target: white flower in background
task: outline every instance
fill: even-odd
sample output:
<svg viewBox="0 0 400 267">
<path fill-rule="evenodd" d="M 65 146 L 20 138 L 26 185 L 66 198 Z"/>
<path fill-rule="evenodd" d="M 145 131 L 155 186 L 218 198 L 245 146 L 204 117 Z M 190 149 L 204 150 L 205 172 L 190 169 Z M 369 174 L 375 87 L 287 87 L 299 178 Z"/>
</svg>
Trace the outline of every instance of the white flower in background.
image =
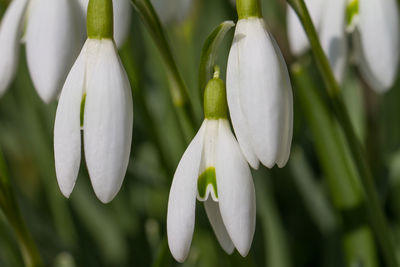
<svg viewBox="0 0 400 267">
<path fill-rule="evenodd" d="M 43 101 L 47 103 L 56 98 L 60 91 L 69 70 L 77 56 L 83 43 L 82 33 L 84 28 L 78 23 L 82 20 L 79 17 L 79 8 L 74 0 L 13 0 L 8 8 L 0 25 L 0 95 L 4 93 L 14 78 L 16 73 L 19 56 L 20 41 L 24 33 L 24 27 L 25 31 L 26 52 L 28 67 L 33 83 L 39 95 Z"/>
<path fill-rule="evenodd" d="M 306 2 L 321 40 L 321 44 L 327 56 L 336 78 L 338 82 L 342 83 L 345 69 L 347 52 L 346 31 L 352 33 L 354 53 L 356 56 L 356 62 L 359 67 L 364 78 L 373 89 L 378 92 L 383 92 L 389 89 L 393 84 L 396 76 L 399 59 L 400 36 L 398 6 L 395 0 L 328 0 L 324 1 L 320 0 L 310 0 Z M 288 7 L 288 33 L 291 50 L 295 55 L 299 55 L 309 48 L 308 39 L 306 47 L 303 44 L 304 31 L 299 20 L 291 7 Z M 302 35 L 301 40 L 297 35 Z"/>
<path fill-rule="evenodd" d="M 311 18 L 319 35 L 322 47 L 327 56 L 336 78 L 340 82 L 342 82 L 346 64 L 347 49 L 345 27 L 345 14 L 346 0 L 306 0 L 305 2 L 310 13 Z M 297 15 L 292 8 L 288 5 L 287 14 L 288 35 L 290 48 L 294 55 L 298 56 L 306 52 L 310 47 L 309 41 Z"/>
<path fill-rule="evenodd" d="M 372 88 L 379 92 L 383 92 L 389 89 L 393 84 L 395 80 L 398 68 L 399 59 L 400 39 L 399 17 L 398 6 L 395 0 L 360 0 L 351 2 L 358 2 L 358 15 L 356 15 L 355 23 L 354 42 L 355 52 L 357 56 L 358 65 L 364 78 Z"/>
<path fill-rule="evenodd" d="M 131 21 L 132 13 L 132 6 L 129 0 L 113 0 L 114 24 L 114 39 L 119 49 L 122 46 L 126 40 L 129 34 L 130 25 Z M 89 0 L 79 0 L 83 10 L 84 10 L 85 14 L 88 6 Z"/>
<path fill-rule="evenodd" d="M 285 165 L 289 157 L 292 137 L 293 119 L 293 100 L 291 86 L 286 65 L 280 51 L 273 38 L 267 31 L 263 20 L 256 15 L 241 18 L 238 8 L 239 17 L 232 46 L 229 55 L 227 69 L 227 92 L 229 109 L 235 133 L 241 148 L 247 160 L 253 168 L 258 168 L 259 162 L 270 168 L 277 164 L 280 168 Z"/>
<path fill-rule="evenodd" d="M 167 23 L 180 22 L 184 20 L 188 15 L 193 5 L 194 0 L 151 0 L 151 4 L 152 3 L 160 18 L 163 23 Z"/>
<path fill-rule="evenodd" d="M 294 55 L 300 55 L 306 52 L 310 47 L 308 39 L 304 30 L 300 22 L 298 17 L 293 9 L 288 4 L 287 13 L 287 26 L 288 24 L 287 32 L 289 40 L 289 45 L 291 50 Z M 305 0 L 305 3 L 309 11 L 312 20 L 318 32 L 320 28 L 321 23 L 323 19 L 323 12 L 322 12 L 325 1 L 331 1 L 329 0 Z"/>
<path fill-rule="evenodd" d="M 172 254 L 177 261 L 184 262 L 189 252 L 194 230 L 196 198 L 204 203 L 205 209 L 210 222 L 218 240 L 222 247 L 227 253 L 231 254 L 235 247 L 242 256 L 246 256 L 251 246 L 255 228 L 256 212 L 255 191 L 250 169 L 231 131 L 227 117 L 227 109 L 225 88 L 223 82 L 216 75 L 206 86 L 204 103 L 205 119 L 200 129 L 183 155 L 175 173 L 170 192 L 168 206 L 167 225 L 168 243 Z"/>
<path fill-rule="evenodd" d="M 83 139 L 86 163 L 90 178 L 97 197 L 104 203 L 111 201 L 118 192 L 122 184 L 128 164 L 131 145 L 133 118 L 133 110 L 131 90 L 127 75 L 120 61 L 115 44 L 112 38 L 112 1 L 90 0 L 88 11 L 88 39 L 84 45 L 80 54 L 69 74 L 62 90 L 57 110 L 54 131 L 54 143 L 56 174 L 61 191 L 67 198 L 71 193 L 78 175 L 81 158 L 81 128 L 83 132 Z M 103 17 L 103 23 L 92 23 L 99 17 Z M 101 8 L 104 4 L 106 8 Z"/>
</svg>

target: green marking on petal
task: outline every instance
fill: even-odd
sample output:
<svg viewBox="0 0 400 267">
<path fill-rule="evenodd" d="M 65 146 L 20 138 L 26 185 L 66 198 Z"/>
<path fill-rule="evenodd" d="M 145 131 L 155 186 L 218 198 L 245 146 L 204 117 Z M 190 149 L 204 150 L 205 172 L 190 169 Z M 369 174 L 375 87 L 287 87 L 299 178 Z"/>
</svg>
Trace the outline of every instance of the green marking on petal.
<svg viewBox="0 0 400 267">
<path fill-rule="evenodd" d="M 86 93 L 84 93 L 84 94 L 81 101 L 80 110 L 80 126 L 83 127 L 84 119 L 85 102 L 86 100 Z"/>
<path fill-rule="evenodd" d="M 212 185 L 214 192 L 215 197 L 218 198 L 217 184 L 216 181 L 216 172 L 214 167 L 209 167 L 200 175 L 197 182 L 198 192 L 200 198 L 205 199 L 207 190 L 208 185 Z"/>
<path fill-rule="evenodd" d="M 347 24 L 348 26 L 352 24 L 353 23 L 353 19 L 359 14 L 359 1 L 357 0 L 350 0 L 346 8 L 346 16 Z"/>
</svg>

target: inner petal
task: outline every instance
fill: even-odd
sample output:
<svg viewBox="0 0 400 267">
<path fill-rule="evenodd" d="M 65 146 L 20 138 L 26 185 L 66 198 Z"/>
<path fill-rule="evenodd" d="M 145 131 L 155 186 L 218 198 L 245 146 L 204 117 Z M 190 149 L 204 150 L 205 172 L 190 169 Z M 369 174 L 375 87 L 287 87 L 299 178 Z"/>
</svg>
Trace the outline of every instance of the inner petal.
<svg viewBox="0 0 400 267">
<path fill-rule="evenodd" d="M 206 201 L 211 195 L 212 200 L 216 202 L 218 201 L 218 193 L 216 179 L 216 172 L 214 167 L 208 167 L 199 177 L 197 183 L 197 197 L 199 201 Z"/>
</svg>

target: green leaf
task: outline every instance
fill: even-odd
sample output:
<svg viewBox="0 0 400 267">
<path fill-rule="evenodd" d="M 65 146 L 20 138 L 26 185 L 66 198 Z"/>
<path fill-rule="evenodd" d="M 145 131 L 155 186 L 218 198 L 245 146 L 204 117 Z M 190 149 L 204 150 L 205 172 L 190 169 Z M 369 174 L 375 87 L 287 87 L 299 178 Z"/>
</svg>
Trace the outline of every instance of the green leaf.
<svg viewBox="0 0 400 267">
<path fill-rule="evenodd" d="M 213 72 L 213 68 L 219 46 L 229 30 L 235 25 L 233 21 L 225 21 L 217 26 L 209 36 L 206 40 L 203 46 L 200 62 L 199 75 L 199 85 L 201 96 L 199 97 L 203 100 L 203 95 L 205 87 L 208 81 L 212 78 Z"/>
</svg>

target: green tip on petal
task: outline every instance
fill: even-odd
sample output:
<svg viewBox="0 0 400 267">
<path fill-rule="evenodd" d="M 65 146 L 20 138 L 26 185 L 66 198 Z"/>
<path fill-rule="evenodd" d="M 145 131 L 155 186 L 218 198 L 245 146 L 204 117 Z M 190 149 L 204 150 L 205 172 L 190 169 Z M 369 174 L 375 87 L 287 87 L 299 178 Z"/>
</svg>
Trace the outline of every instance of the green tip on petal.
<svg viewBox="0 0 400 267">
<path fill-rule="evenodd" d="M 207 195 L 207 189 L 210 184 L 214 190 L 214 194 L 217 199 L 218 197 L 217 185 L 216 180 L 216 172 L 214 167 L 208 167 L 199 177 L 197 183 L 198 192 L 199 196 L 201 199 L 206 200 Z"/>
<path fill-rule="evenodd" d="M 89 3 L 87 13 L 87 33 L 89 38 L 94 39 L 113 39 L 113 4 L 112 0 L 90 0 Z"/>
<path fill-rule="evenodd" d="M 239 20 L 242 19 L 246 19 L 251 17 L 255 17 L 260 18 L 262 17 L 261 9 L 260 0 L 236 0 L 237 11 Z"/>
<path fill-rule="evenodd" d="M 353 23 L 353 19 L 359 14 L 359 1 L 357 0 L 350 0 L 346 8 L 346 16 L 347 24 L 348 26 L 352 24 Z"/>
<path fill-rule="evenodd" d="M 83 127 L 84 121 L 84 113 L 85 107 L 86 97 L 86 93 L 84 93 L 84 94 L 81 101 L 80 112 L 80 126 Z"/>
<path fill-rule="evenodd" d="M 224 82 L 219 78 L 220 70 L 216 65 L 213 78 L 207 84 L 204 93 L 204 114 L 206 119 L 220 119 L 227 118 L 228 111 L 227 104 L 226 91 Z"/>
</svg>

